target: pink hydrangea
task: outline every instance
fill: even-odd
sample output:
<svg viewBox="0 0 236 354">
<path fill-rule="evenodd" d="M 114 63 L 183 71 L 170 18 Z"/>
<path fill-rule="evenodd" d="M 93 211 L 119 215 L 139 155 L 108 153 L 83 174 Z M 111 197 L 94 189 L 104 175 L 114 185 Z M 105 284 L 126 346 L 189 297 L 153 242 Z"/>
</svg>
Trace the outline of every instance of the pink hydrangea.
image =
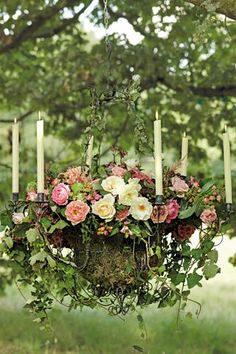
<svg viewBox="0 0 236 354">
<path fill-rule="evenodd" d="M 173 199 L 169 201 L 166 206 L 167 206 L 168 214 L 166 220 L 167 223 L 169 223 L 178 216 L 179 211 L 180 207 L 176 200 Z"/>
<path fill-rule="evenodd" d="M 59 183 L 56 187 L 55 186 L 52 192 L 52 199 L 56 204 L 61 205 L 65 205 L 67 204 L 70 192 L 70 190 L 69 186 L 63 183 Z"/>
<path fill-rule="evenodd" d="M 201 213 L 200 218 L 203 222 L 207 224 L 211 224 L 213 222 L 217 219 L 217 215 L 216 211 L 214 207 L 208 209 L 206 209 Z"/>
<path fill-rule="evenodd" d="M 189 190 L 189 187 L 185 181 L 181 178 L 177 176 L 175 176 L 171 178 L 172 187 L 169 188 L 177 193 L 179 197 L 180 197 Z"/>
<path fill-rule="evenodd" d="M 73 201 L 69 203 L 66 207 L 65 214 L 67 220 L 71 222 L 72 225 L 76 225 L 82 222 L 86 219 L 86 217 L 90 210 L 89 206 L 85 203 L 83 201 L 77 200 L 78 201 Z"/>
<path fill-rule="evenodd" d="M 101 199 L 102 197 L 100 194 L 95 191 L 93 193 L 86 196 L 86 200 L 91 202 L 92 204 Z"/>
<path fill-rule="evenodd" d="M 36 191 L 32 190 L 28 192 L 27 191 L 26 201 L 36 201 L 37 199 L 37 195 Z"/>
<path fill-rule="evenodd" d="M 112 169 L 112 175 L 116 176 L 123 177 L 126 172 L 127 171 L 123 168 L 119 166 L 114 166 Z"/>
<path fill-rule="evenodd" d="M 115 214 L 116 219 L 120 220 L 124 220 L 129 214 L 129 208 L 126 208 L 116 213 L 116 216 Z"/>
<path fill-rule="evenodd" d="M 133 168 L 131 171 L 132 175 L 132 178 L 136 178 L 142 181 L 146 181 L 147 183 L 152 184 L 153 182 L 152 177 L 144 173 L 137 168 Z"/>
</svg>

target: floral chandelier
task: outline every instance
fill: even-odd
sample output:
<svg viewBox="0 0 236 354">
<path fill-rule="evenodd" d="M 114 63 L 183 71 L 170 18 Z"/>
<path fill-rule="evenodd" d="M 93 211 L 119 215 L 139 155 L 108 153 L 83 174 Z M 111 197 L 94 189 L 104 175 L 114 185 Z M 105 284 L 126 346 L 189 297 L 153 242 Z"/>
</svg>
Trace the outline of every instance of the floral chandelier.
<svg viewBox="0 0 236 354">
<path fill-rule="evenodd" d="M 0 248 L 1 255 L 11 261 L 12 272 L 17 280 L 17 284 L 32 286 L 31 300 L 25 305 L 36 313 L 38 322 L 43 322 L 47 317 L 47 310 L 51 308 L 54 301 L 58 301 L 72 309 L 85 306 L 93 308 L 97 306 L 107 309 L 111 315 L 124 315 L 140 306 L 155 304 L 159 307 L 172 306 L 179 301 L 179 309 L 184 307 L 188 300 L 197 303 L 189 297 L 191 288 L 201 285 L 201 280 L 214 277 L 220 270 L 217 264 L 218 256 L 214 239 L 224 234 L 227 228 L 232 204 L 232 194 L 229 135 L 226 127 L 223 137 L 225 188 L 212 181 L 203 181 L 187 174 L 188 152 L 188 138 L 185 133 L 182 138 L 181 160 L 169 168 L 163 165 L 161 123 L 157 113 L 153 128 L 154 134 L 154 153 L 155 167 L 153 175 L 146 173 L 135 159 L 129 159 L 124 151 L 117 148 L 113 148 L 113 160 L 105 164 L 94 163 L 93 152 L 93 135 L 89 134 L 85 161 L 79 166 L 72 166 L 58 174 L 53 171 L 45 172 L 44 161 L 44 124 L 40 112 L 37 124 L 37 181 L 29 184 L 21 200 L 19 192 L 19 123 L 15 121 L 12 128 L 12 200 L 9 205 L 1 214 L 1 224 L 4 229 L 4 234 Z M 121 92 L 108 97 L 107 91 L 104 101 L 124 100 Z M 198 245 L 191 244 L 191 237 L 196 230 L 199 234 Z M 107 52 L 110 59 L 110 47 L 106 37 Z M 101 97 L 99 103 L 92 106 L 95 111 L 101 102 Z M 105 15 L 105 26 L 107 31 L 107 19 Z"/>
<path fill-rule="evenodd" d="M 144 172 L 136 160 L 128 159 L 123 151 L 113 148 L 113 161 L 101 166 L 97 172 L 92 170 L 93 152 L 93 136 L 90 140 L 87 150 L 85 165 L 71 167 L 56 175 L 52 171 L 45 176 L 44 167 L 44 146 L 43 121 L 40 116 L 37 122 L 37 183 L 32 183 L 28 186 L 25 198 L 19 200 L 19 124 L 15 122 L 12 129 L 12 159 L 13 163 L 12 172 L 13 199 L 8 208 L 1 213 L 1 224 L 6 226 L 0 251 L 17 264 L 18 281 L 33 285 L 33 299 L 27 306 L 37 312 L 41 322 L 46 318 L 46 310 L 52 306 L 53 299 L 66 304 L 71 308 L 86 306 L 100 306 L 107 309 L 111 314 L 125 314 L 139 305 L 143 306 L 155 303 L 160 307 L 173 305 L 178 301 L 185 303 L 189 300 L 190 289 L 200 284 L 201 280 L 214 277 L 220 270 L 217 264 L 217 252 L 213 239 L 225 232 L 232 203 L 229 138 L 227 131 L 223 134 L 224 147 L 225 189 L 210 181 L 203 183 L 196 178 L 187 176 L 188 138 L 185 134 L 182 139 L 182 159 L 171 168 L 162 167 L 161 121 L 156 114 L 154 125 L 154 143 L 155 173 L 154 177 Z M 197 246 L 192 246 L 190 238 L 197 229 L 199 233 L 199 242 Z"/>
</svg>

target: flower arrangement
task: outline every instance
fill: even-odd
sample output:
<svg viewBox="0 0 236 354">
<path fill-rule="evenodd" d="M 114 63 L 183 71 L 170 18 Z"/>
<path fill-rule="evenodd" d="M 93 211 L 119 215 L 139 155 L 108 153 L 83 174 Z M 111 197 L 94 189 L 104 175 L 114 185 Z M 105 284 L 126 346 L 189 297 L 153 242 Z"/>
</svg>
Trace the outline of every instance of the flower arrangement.
<svg viewBox="0 0 236 354">
<path fill-rule="evenodd" d="M 186 178 L 177 173 L 177 166 L 164 170 L 164 203 L 156 203 L 154 178 L 143 171 L 135 160 L 126 160 L 122 157 L 119 164 L 114 162 L 101 166 L 92 178 L 82 167 L 72 167 L 57 175 L 49 173 L 47 178 L 46 201 L 38 203 L 34 182 L 28 186 L 25 200 L 10 204 L 9 208 L 1 213 L 1 224 L 5 226 L 5 232 L 1 245 L 1 252 L 14 262 L 13 272 L 16 272 L 22 284 L 29 284 L 33 285 L 32 300 L 26 305 L 39 313 L 39 321 L 43 320 L 54 299 L 66 303 L 71 308 L 100 305 L 107 308 L 113 314 L 125 314 L 136 306 L 157 303 L 159 307 L 173 305 L 178 301 L 187 302 L 191 288 L 202 285 L 200 280 L 212 278 L 220 271 L 217 265 L 217 253 L 213 239 L 224 230 L 226 220 L 223 207 L 224 191 L 212 181 L 203 184 L 194 177 Z M 191 243 L 191 238 L 196 230 L 200 232 L 197 246 Z"/>
</svg>

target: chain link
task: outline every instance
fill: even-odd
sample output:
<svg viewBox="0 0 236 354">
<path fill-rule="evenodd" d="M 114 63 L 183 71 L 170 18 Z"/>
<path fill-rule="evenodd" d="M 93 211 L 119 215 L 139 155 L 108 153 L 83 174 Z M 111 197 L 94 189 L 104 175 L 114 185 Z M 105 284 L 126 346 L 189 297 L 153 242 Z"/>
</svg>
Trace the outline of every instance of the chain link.
<svg viewBox="0 0 236 354">
<path fill-rule="evenodd" d="M 105 32 L 105 42 L 106 46 L 107 62 L 107 81 L 108 87 L 111 87 L 111 77 L 112 79 L 111 70 L 111 60 L 112 48 L 111 43 L 109 39 L 109 35 L 108 31 L 109 25 L 109 19 L 108 4 L 108 0 L 103 0 L 104 7 L 103 11 L 103 17 Z"/>
</svg>

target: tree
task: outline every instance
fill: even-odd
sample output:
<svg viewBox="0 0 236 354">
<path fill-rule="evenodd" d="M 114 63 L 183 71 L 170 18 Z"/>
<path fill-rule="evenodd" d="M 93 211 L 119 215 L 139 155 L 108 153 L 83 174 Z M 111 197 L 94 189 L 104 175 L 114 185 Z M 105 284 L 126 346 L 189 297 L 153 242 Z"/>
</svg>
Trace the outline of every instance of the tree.
<svg viewBox="0 0 236 354">
<path fill-rule="evenodd" d="M 0 60 L 1 88 L 0 97 L 2 116 L 1 122 L 8 121 L 16 113 L 25 125 L 40 108 L 48 114 L 47 132 L 52 133 L 64 142 L 70 142 L 70 148 L 67 159 L 73 162 L 78 154 L 82 153 L 83 144 L 76 142 L 89 125 L 91 97 L 94 105 L 98 105 L 100 109 L 93 132 L 96 136 L 96 141 L 107 140 L 102 149 L 105 153 L 113 143 L 118 143 L 127 148 L 134 144 L 133 134 L 135 130 L 137 142 L 146 134 L 146 152 L 151 153 L 153 134 L 153 120 L 157 107 L 163 120 L 165 149 L 174 150 L 174 154 L 177 159 L 181 134 L 185 129 L 191 137 L 191 169 L 194 173 L 198 168 L 203 175 L 209 173 L 209 166 L 207 162 L 213 150 L 216 155 L 215 160 L 216 171 L 222 171 L 221 142 L 220 137 L 224 124 L 235 128 L 236 112 L 235 52 L 233 44 L 236 36 L 236 26 L 234 21 L 221 19 L 215 12 L 220 12 L 234 20 L 235 4 L 229 7 L 230 1 L 178 1 L 178 5 L 173 1 L 153 0 L 129 2 L 122 0 L 108 0 L 109 25 L 117 21 L 122 24 L 129 23 L 142 39 L 134 45 L 123 35 L 115 33 L 109 37 L 109 42 L 105 39 L 91 41 L 91 36 L 87 34 L 80 23 L 82 15 L 87 16 L 95 26 L 102 26 L 104 22 L 104 4 L 102 0 L 93 8 L 90 1 L 67 0 L 49 1 L 42 0 L 22 1 L 9 0 L 8 4 L 0 0 L 0 38 Z M 117 104 L 109 106 L 109 98 L 124 91 L 126 86 L 130 87 L 121 100 L 117 98 Z M 131 117 L 126 105 L 131 99 L 134 103 L 135 114 Z M 137 89 L 133 78 L 137 79 L 140 76 L 140 91 L 141 99 L 137 99 Z M 7 148 L 2 145 L 2 154 L 10 153 L 10 143 Z M 101 133 L 105 123 L 106 117 L 106 130 Z M 104 109 L 104 101 L 107 105 Z"/>
</svg>

